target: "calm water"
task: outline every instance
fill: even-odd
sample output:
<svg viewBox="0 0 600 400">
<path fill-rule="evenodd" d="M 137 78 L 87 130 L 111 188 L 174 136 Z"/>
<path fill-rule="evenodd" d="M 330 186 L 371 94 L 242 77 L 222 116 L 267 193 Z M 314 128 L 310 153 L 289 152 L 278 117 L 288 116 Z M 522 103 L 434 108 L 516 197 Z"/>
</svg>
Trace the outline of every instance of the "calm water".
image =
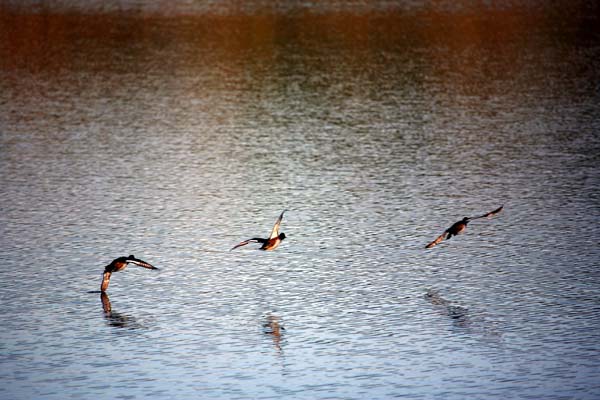
<svg viewBox="0 0 600 400">
<path fill-rule="evenodd" d="M 509 6 L 447 2 L 308 3 L 300 2 L 156 2 L 152 7 L 129 2 L 103 7 L 101 2 L 85 6 L 5 1 L 0 8 L 0 399 L 303 398 L 309 399 L 468 398 L 596 399 L 600 397 L 600 27 L 596 2 L 511 2 Z M 267 234 L 283 208 L 289 209 L 281 228 L 289 238 L 274 252 L 260 252 L 248 246 L 228 252 L 240 240 Z M 98 293 L 103 267 L 116 257 L 132 254 L 161 268 L 157 272 L 131 267 L 114 276 L 106 298 Z M 466 233 L 427 251 L 423 247 L 456 220 L 489 211 L 504 203 L 505 211 L 493 219 L 472 221 Z"/>
</svg>

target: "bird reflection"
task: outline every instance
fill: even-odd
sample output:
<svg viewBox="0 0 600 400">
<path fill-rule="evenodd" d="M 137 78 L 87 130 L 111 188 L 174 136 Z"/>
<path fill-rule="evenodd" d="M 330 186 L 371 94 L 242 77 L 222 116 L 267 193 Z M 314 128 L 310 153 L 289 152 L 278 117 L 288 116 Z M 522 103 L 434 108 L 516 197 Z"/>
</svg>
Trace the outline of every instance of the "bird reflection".
<svg viewBox="0 0 600 400">
<path fill-rule="evenodd" d="M 282 336 L 285 330 L 285 328 L 280 324 L 279 317 L 272 315 L 268 315 L 265 320 L 263 324 L 263 331 L 264 333 L 272 336 L 274 346 L 280 355 L 282 351 L 281 344 Z"/>
<path fill-rule="evenodd" d="M 494 322 L 486 319 L 481 315 L 473 315 L 467 308 L 451 304 L 451 302 L 443 298 L 435 289 L 428 289 L 424 296 L 424 298 L 438 309 L 440 313 L 448 317 L 452 322 L 453 326 L 466 330 L 466 332 L 476 334 L 480 337 L 489 340 L 496 341 L 501 338 L 502 334 Z"/>
<path fill-rule="evenodd" d="M 428 290 L 424 296 L 426 300 L 428 300 L 431 304 L 436 305 L 447 305 L 448 301 L 442 298 L 436 290 L 432 289 L 428 289 Z"/>
<path fill-rule="evenodd" d="M 449 301 L 441 297 L 437 291 L 433 289 L 429 289 L 424 296 L 426 300 L 432 304 L 440 307 L 440 309 L 444 311 L 444 314 L 448 316 L 452 321 L 455 326 L 464 327 L 462 328 L 469 327 L 470 323 L 469 314 L 469 309 L 459 306 L 451 305 Z"/>
<path fill-rule="evenodd" d="M 448 316 L 452 319 L 454 325 L 465 328 L 470 326 L 469 309 L 459 306 L 449 305 L 447 309 Z"/>
<path fill-rule="evenodd" d="M 112 306 L 109 297 L 105 292 L 101 292 L 100 296 L 105 319 L 107 320 L 108 325 L 118 328 L 124 328 L 135 329 L 140 327 L 140 324 L 136 321 L 134 317 L 129 316 L 125 314 L 122 314 L 112 310 Z"/>
</svg>

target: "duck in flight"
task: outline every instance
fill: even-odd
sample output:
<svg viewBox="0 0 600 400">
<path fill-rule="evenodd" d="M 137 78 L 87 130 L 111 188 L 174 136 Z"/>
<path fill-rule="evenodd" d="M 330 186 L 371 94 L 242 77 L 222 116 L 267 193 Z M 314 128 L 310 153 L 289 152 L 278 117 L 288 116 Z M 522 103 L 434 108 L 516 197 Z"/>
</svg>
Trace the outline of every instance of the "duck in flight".
<svg viewBox="0 0 600 400">
<path fill-rule="evenodd" d="M 426 248 L 431 248 L 433 247 L 445 239 L 447 240 L 463 232 L 466 228 L 468 223 L 473 220 L 483 218 L 489 218 L 499 213 L 504 208 L 502 206 L 492 211 L 477 217 L 465 217 L 461 220 L 456 222 L 451 226 L 447 229 L 439 236 L 433 241 L 426 245 Z"/>
<path fill-rule="evenodd" d="M 260 238 L 252 238 L 241 242 L 232 248 L 230 251 L 242 246 L 246 245 L 250 243 L 260 243 L 263 245 L 258 249 L 268 251 L 276 249 L 279 245 L 287 236 L 283 233 L 279 233 L 280 226 L 285 212 L 287 211 L 284 210 L 276 221 L 274 225 L 270 235 L 268 239 Z"/>
<path fill-rule="evenodd" d="M 157 270 L 159 269 L 146 262 L 142 260 L 138 259 L 133 255 L 129 255 L 128 257 L 120 257 L 114 260 L 108 265 L 106 266 L 103 274 L 103 278 L 101 286 L 101 292 L 105 292 L 109 285 L 110 280 L 112 273 L 124 270 L 129 263 L 149 269 Z"/>
</svg>

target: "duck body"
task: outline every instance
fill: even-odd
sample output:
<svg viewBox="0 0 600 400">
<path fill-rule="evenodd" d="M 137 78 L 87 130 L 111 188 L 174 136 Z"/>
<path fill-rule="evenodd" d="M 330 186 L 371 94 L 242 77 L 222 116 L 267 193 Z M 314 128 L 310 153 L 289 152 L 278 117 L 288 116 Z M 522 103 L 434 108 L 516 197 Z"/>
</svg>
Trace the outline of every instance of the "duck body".
<svg viewBox="0 0 600 400">
<path fill-rule="evenodd" d="M 271 251 L 277 248 L 286 237 L 284 233 L 280 233 L 277 237 L 268 239 L 263 239 L 262 246 L 258 250 Z"/>
<path fill-rule="evenodd" d="M 447 229 L 440 235 L 436 239 L 424 246 L 428 249 L 433 247 L 441 242 L 459 234 L 465 231 L 469 222 L 476 219 L 485 218 L 490 218 L 497 214 L 503 210 L 503 206 L 501 206 L 494 210 L 479 216 L 475 217 L 465 217 L 461 220 L 456 222 Z"/>
<path fill-rule="evenodd" d="M 110 280 L 112 273 L 124 270 L 128 265 L 130 263 L 144 268 L 157 270 L 157 268 L 146 262 L 142 260 L 138 259 L 133 255 L 125 257 L 120 257 L 115 259 L 109 264 L 105 268 L 103 273 L 103 277 L 101 285 L 101 292 L 105 292 L 108 288 Z"/>
<path fill-rule="evenodd" d="M 276 221 L 273 227 L 270 235 L 268 239 L 262 238 L 252 238 L 241 242 L 234 246 L 231 250 L 233 250 L 239 247 L 244 246 L 250 243 L 259 243 L 263 245 L 258 250 L 271 251 L 276 249 L 286 237 L 285 233 L 280 233 L 279 231 L 283 216 L 286 210 L 284 210 L 280 215 Z"/>
<path fill-rule="evenodd" d="M 446 231 L 447 237 L 446 235 L 446 240 L 450 239 L 451 237 L 459 234 L 465 231 L 468 223 L 471 220 L 467 217 L 465 217 L 460 221 L 455 222 L 450 228 L 449 227 Z"/>
</svg>

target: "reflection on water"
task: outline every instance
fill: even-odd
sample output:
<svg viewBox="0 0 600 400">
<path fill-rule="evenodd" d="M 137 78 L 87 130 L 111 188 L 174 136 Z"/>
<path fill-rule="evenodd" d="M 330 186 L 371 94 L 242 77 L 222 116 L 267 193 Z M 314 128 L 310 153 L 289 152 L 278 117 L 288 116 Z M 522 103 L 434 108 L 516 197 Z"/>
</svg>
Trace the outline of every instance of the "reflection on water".
<svg viewBox="0 0 600 400">
<path fill-rule="evenodd" d="M 423 297 L 429 302 L 436 307 L 440 314 L 449 318 L 454 327 L 460 328 L 467 332 L 478 336 L 487 340 L 492 340 L 496 341 L 501 339 L 502 333 L 496 324 L 487 320 L 483 315 L 472 316 L 468 308 L 459 305 L 453 304 L 449 301 L 441 296 L 437 290 L 429 288 Z"/>
<path fill-rule="evenodd" d="M 469 327 L 470 323 L 469 317 L 469 313 L 468 309 L 460 306 L 450 304 L 449 301 L 441 297 L 437 291 L 433 289 L 429 289 L 424 296 L 430 303 L 437 306 L 441 306 L 440 308 L 447 316 L 451 318 L 452 322 L 457 326 L 465 328 Z"/>
<path fill-rule="evenodd" d="M 104 312 L 104 317 L 107 321 L 108 325 L 113 327 L 120 328 L 137 329 L 142 327 L 136 320 L 135 318 L 128 315 L 117 312 L 113 310 L 109 297 L 105 292 L 101 292 L 100 296 L 103 310 Z"/>
<path fill-rule="evenodd" d="M 109 398 L 440 398 L 598 398 L 600 351 L 599 269 L 600 103 L 600 22 L 597 2 L 583 0 L 488 2 L 438 1 L 212 2 L 26 2 L 0 3 L 0 311 L 0 398 L 20 399 Z M 109 254 L 139 254 L 161 266 L 161 275 L 129 270 L 102 300 L 102 316 L 95 296 L 84 293 L 98 288 L 98 271 Z M 461 239 L 427 252 L 422 246 L 447 228 L 449 215 L 460 217 L 496 204 L 507 205 L 500 218 L 465 231 Z M 256 227 L 269 227 L 284 207 L 286 241 L 273 252 L 228 251 L 240 238 L 253 237 Z"/>
<path fill-rule="evenodd" d="M 448 301 L 441 297 L 437 291 L 433 289 L 428 289 L 424 296 L 424 298 L 432 304 L 435 305 L 447 306 L 449 303 Z"/>
<path fill-rule="evenodd" d="M 268 335 L 272 335 L 271 336 L 273 340 L 273 344 L 278 353 L 278 354 L 282 354 L 281 340 L 285 329 L 280 323 L 279 317 L 272 315 L 267 315 L 265 321 L 263 325 L 263 332 Z"/>
</svg>

